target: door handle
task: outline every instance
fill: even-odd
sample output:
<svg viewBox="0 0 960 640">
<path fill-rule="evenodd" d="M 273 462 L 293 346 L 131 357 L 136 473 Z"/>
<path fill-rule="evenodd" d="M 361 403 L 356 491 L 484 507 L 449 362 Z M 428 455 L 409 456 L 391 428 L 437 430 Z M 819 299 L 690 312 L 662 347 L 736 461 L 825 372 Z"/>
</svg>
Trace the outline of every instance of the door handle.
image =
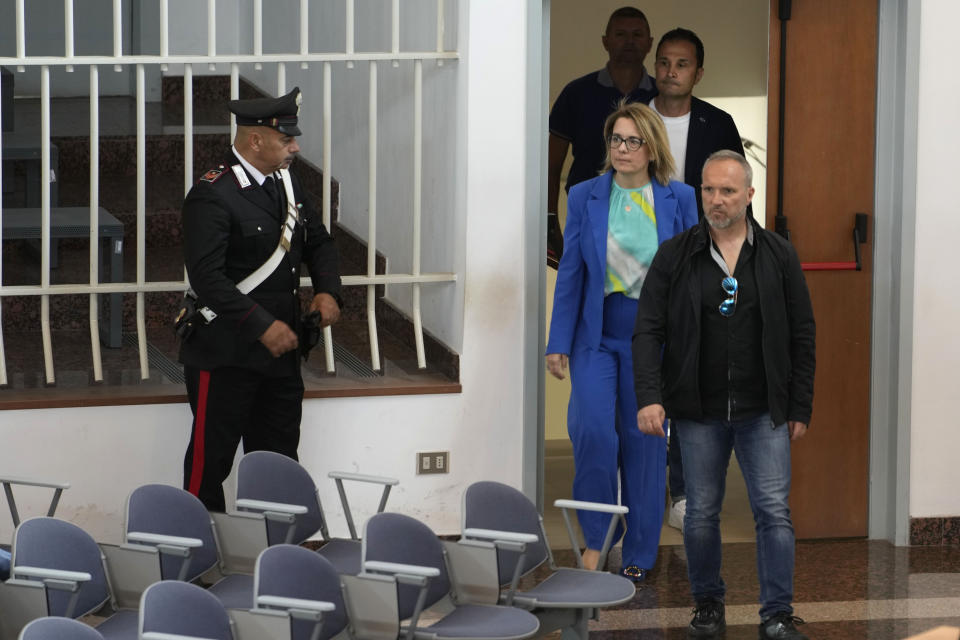
<svg viewBox="0 0 960 640">
<path fill-rule="evenodd" d="M 856 213 L 852 235 L 854 248 L 854 254 L 855 260 L 851 262 L 813 262 L 801 263 L 801 266 L 804 271 L 828 271 L 851 270 L 862 271 L 862 265 L 861 244 L 867 242 L 867 230 L 868 218 L 866 213 Z"/>
</svg>

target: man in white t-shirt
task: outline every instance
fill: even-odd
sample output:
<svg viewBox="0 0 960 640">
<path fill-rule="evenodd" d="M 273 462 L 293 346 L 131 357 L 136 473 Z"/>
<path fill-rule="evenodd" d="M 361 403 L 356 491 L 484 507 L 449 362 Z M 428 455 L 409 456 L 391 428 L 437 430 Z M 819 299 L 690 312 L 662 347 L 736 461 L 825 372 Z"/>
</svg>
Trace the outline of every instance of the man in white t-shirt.
<svg viewBox="0 0 960 640">
<path fill-rule="evenodd" d="M 702 202 L 700 189 L 703 163 L 714 152 L 725 148 L 743 154 L 742 142 L 734 121 L 728 113 L 692 95 L 693 88 L 703 76 L 704 47 L 698 36 L 688 29 L 676 28 L 663 35 L 658 44 L 654 68 L 658 95 L 648 103 L 661 117 L 665 124 L 676 169 L 674 179 L 689 184 L 694 188 L 698 206 L 698 215 L 703 216 Z M 667 524 L 682 530 L 686 504 L 681 454 L 675 431 L 670 429 L 668 456 L 671 504 Z"/>
<path fill-rule="evenodd" d="M 728 149 L 744 154 L 741 139 L 732 117 L 726 112 L 692 95 L 693 88 L 703 77 L 704 46 L 698 36 L 688 29 L 676 28 L 663 35 L 658 44 L 654 68 L 658 95 L 648 103 L 662 118 L 666 126 L 677 171 L 675 179 L 693 186 L 698 200 L 699 215 L 703 215 L 700 188 L 702 167 L 707 157 L 712 153 L 721 149 Z"/>
</svg>

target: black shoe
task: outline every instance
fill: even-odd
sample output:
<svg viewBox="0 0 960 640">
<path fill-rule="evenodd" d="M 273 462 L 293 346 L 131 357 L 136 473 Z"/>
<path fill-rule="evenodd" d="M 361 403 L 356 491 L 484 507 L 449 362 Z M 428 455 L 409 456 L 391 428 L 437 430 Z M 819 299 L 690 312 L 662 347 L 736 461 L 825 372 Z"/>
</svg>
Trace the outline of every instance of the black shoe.
<svg viewBox="0 0 960 640">
<path fill-rule="evenodd" d="M 556 213 L 549 213 L 547 223 L 547 263 L 549 267 L 556 269 L 562 256 L 564 246 L 562 233 L 560 229 L 558 217 Z"/>
<path fill-rule="evenodd" d="M 688 626 L 687 635 L 692 638 L 716 638 L 725 631 L 725 610 L 723 601 L 707 600 L 697 604 L 693 612 L 693 618 Z"/>
<path fill-rule="evenodd" d="M 762 622 L 759 626 L 759 636 L 760 640 L 809 640 L 808 636 L 803 634 L 797 630 L 795 625 L 804 624 L 803 620 L 787 612 L 783 612 L 773 615 Z"/>
</svg>

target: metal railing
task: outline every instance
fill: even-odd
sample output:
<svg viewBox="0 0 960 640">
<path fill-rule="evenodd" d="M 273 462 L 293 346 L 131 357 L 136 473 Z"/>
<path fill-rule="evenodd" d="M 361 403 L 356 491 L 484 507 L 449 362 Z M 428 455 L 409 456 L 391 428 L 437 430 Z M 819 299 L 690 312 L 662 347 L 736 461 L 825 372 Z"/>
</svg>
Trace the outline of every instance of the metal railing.
<svg viewBox="0 0 960 640">
<path fill-rule="evenodd" d="M 322 65 L 323 96 L 322 115 L 322 218 L 328 229 L 331 222 L 331 178 L 334 166 L 332 151 L 333 126 L 331 92 L 332 64 L 345 63 L 349 69 L 359 62 L 369 63 L 369 174 L 368 255 L 366 275 L 344 276 L 343 286 L 366 286 L 371 365 L 377 371 L 381 366 L 375 308 L 375 287 L 386 284 L 409 284 L 413 286 L 412 317 L 418 366 L 426 367 L 420 297 L 422 285 L 456 281 L 455 273 L 421 273 L 423 61 L 430 60 L 439 65 L 459 57 L 456 51 L 444 51 L 444 0 L 436 0 L 436 49 L 432 51 L 400 51 L 400 1 L 391 0 L 391 50 L 387 52 L 357 52 L 354 48 L 354 0 L 345 0 L 345 51 L 332 53 L 310 53 L 308 0 L 299 0 L 299 51 L 279 54 L 263 54 L 263 0 L 253 0 L 253 54 L 218 54 L 216 46 L 216 0 L 207 0 L 207 50 L 205 55 L 178 55 L 169 53 L 169 0 L 160 0 L 160 55 L 132 55 L 123 51 L 122 0 L 112 0 L 113 55 L 75 55 L 73 0 L 64 0 L 65 34 L 63 56 L 26 56 L 24 0 L 16 0 L 16 58 L 0 58 L 0 65 L 16 67 L 20 73 L 29 67 L 40 68 L 41 172 L 41 285 L 0 286 L 0 297 L 40 296 L 40 319 L 46 383 L 55 383 L 50 316 L 50 296 L 78 294 L 89 295 L 89 318 L 94 380 L 103 380 L 99 335 L 99 296 L 114 293 L 136 293 L 136 325 L 141 379 L 149 378 L 144 295 L 149 292 L 184 292 L 187 281 L 146 281 L 146 226 L 145 171 L 146 149 L 146 90 L 145 69 L 156 64 L 163 72 L 172 64 L 183 65 L 184 99 L 184 194 L 193 186 L 193 102 L 194 66 L 207 65 L 212 71 L 225 64 L 230 70 L 230 96 L 239 98 L 240 65 L 252 65 L 255 70 L 275 64 L 278 96 L 286 92 L 286 73 L 289 63 L 305 69 L 316 63 Z M 89 68 L 90 127 L 89 280 L 87 284 L 51 284 L 50 173 L 50 70 L 57 67 L 73 73 L 77 66 Z M 100 68 L 107 65 L 119 72 L 133 66 L 136 80 L 136 276 L 134 282 L 99 282 L 98 269 L 100 258 L 98 237 Z M 413 112 L 413 244 L 411 273 L 376 274 L 377 190 L 376 155 L 378 132 L 377 69 L 383 61 L 398 66 L 401 59 L 414 61 Z M 329 326 L 324 335 L 326 369 L 334 372 L 333 340 Z M 0 386 L 8 383 L 3 334 L 0 328 Z M 0 228 L 0 283 L 2 279 L 2 232 Z M 231 118 L 231 139 L 237 127 Z M 309 285 L 309 278 L 302 278 L 302 284 Z"/>
</svg>

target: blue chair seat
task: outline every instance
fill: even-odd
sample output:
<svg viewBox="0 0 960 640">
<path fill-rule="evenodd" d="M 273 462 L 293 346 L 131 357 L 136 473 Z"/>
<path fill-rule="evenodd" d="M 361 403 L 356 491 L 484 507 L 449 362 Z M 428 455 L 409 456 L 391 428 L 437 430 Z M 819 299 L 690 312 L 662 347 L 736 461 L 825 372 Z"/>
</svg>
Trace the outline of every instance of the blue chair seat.
<svg viewBox="0 0 960 640">
<path fill-rule="evenodd" d="M 539 621 L 521 609 L 486 605 L 461 605 L 437 622 L 425 629 L 428 633 L 436 635 L 437 640 L 448 638 L 470 638 L 476 640 L 484 638 L 495 638 L 499 640 L 509 640 L 529 637 L 539 629 Z"/>
<path fill-rule="evenodd" d="M 632 600 L 636 593 L 635 585 L 623 577 L 606 572 L 567 568 L 559 568 L 553 574 L 530 590 L 517 592 L 517 598 L 528 598 L 536 601 L 536 606 L 545 608 L 598 607 L 616 606 Z"/>
<path fill-rule="evenodd" d="M 120 610 L 96 627 L 96 630 L 103 636 L 104 640 L 135 640 L 138 636 L 138 621 L 139 613 L 135 610 Z"/>
</svg>

